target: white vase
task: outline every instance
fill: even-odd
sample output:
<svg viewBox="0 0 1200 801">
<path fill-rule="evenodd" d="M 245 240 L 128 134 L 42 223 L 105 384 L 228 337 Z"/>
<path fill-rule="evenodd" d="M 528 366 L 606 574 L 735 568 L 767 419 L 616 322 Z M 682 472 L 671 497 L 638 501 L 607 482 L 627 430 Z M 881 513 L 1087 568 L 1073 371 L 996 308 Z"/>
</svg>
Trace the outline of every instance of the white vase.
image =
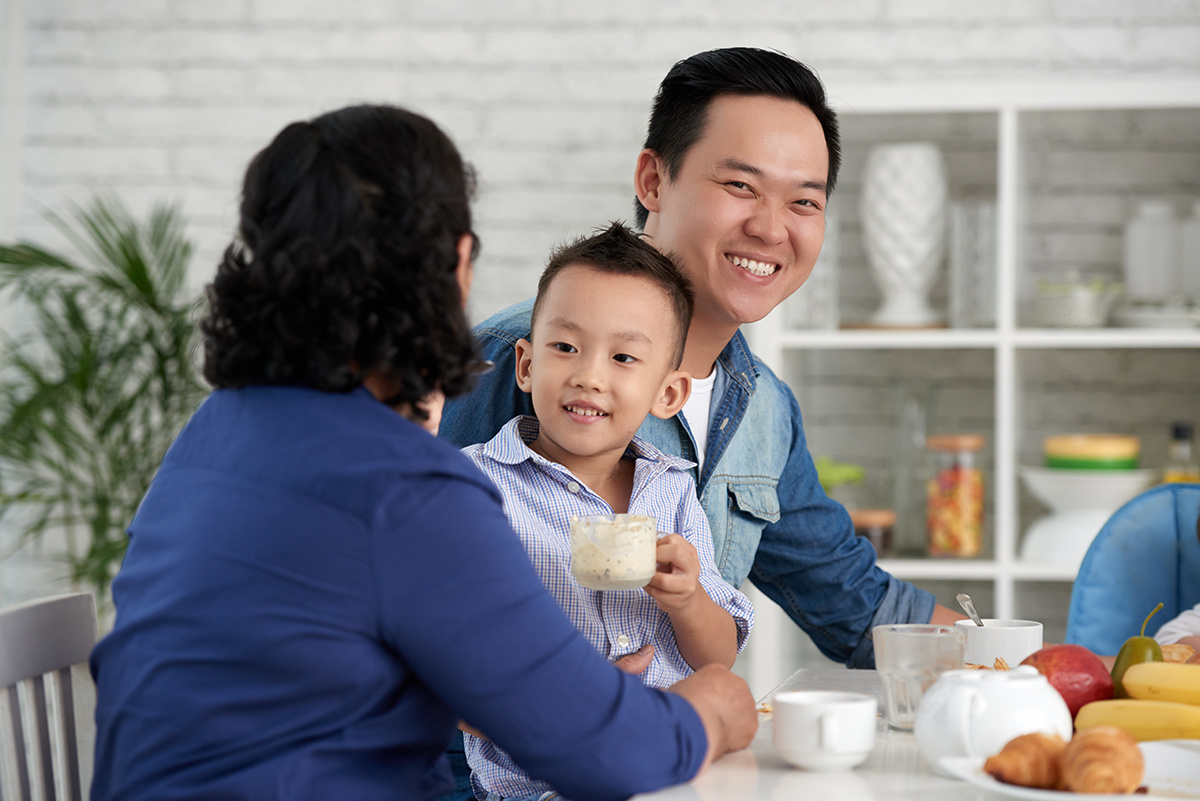
<svg viewBox="0 0 1200 801">
<path fill-rule="evenodd" d="M 916 142 L 875 146 L 868 154 L 860 205 L 865 247 L 873 276 L 884 297 L 883 303 L 872 319 L 872 323 L 883 326 L 912 327 L 936 325 L 942 320 L 930 306 L 927 298 L 945 254 L 947 200 L 948 192 L 945 166 L 940 149 L 932 143 Z"/>
</svg>

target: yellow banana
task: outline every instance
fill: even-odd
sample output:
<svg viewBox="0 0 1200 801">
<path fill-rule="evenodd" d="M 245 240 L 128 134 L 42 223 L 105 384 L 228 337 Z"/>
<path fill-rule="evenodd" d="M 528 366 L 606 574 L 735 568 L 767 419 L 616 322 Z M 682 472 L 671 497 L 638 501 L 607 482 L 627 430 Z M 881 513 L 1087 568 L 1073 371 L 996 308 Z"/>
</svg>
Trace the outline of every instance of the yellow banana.
<svg viewBox="0 0 1200 801">
<path fill-rule="evenodd" d="M 1180 702 L 1200 706 L 1200 665 L 1190 664 L 1158 662 L 1144 662 L 1129 666 L 1124 675 L 1123 684 L 1130 698 Z"/>
<path fill-rule="evenodd" d="M 1124 699 L 1094 701 L 1084 705 L 1078 712 L 1075 719 L 1075 728 L 1079 730 L 1101 725 L 1109 725 L 1123 729 L 1138 741 L 1170 739 L 1200 739 L 1200 707 L 1178 702 Z"/>
</svg>

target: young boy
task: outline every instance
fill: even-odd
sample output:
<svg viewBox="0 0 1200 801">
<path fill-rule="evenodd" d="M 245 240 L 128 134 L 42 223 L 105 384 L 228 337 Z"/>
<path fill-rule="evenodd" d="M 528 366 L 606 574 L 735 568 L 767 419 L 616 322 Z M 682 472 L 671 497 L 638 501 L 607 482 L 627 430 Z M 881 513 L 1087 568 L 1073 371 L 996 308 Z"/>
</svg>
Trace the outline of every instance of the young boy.
<svg viewBox="0 0 1200 801">
<path fill-rule="evenodd" d="M 675 415 L 688 399 L 691 378 L 679 369 L 693 306 L 690 285 L 670 260 L 619 223 L 556 250 L 539 281 L 530 337 L 515 342 L 517 386 L 531 397 L 536 416 L 514 417 L 491 441 L 463 449 L 502 492 L 505 512 L 547 587 L 574 622 L 602 653 L 628 672 L 641 673 L 647 686 L 667 687 L 709 662 L 731 666 L 752 625 L 753 611 L 748 599 L 721 579 L 715 565 L 707 519 L 697 499 L 688 461 L 664 454 L 633 435 L 649 413 L 664 419 Z M 658 573 L 644 589 L 602 593 L 584 588 L 571 577 L 568 534 L 571 516 L 628 512 L 654 516 L 660 531 L 674 532 L 661 537 L 657 546 Z M 524 773 L 507 754 L 482 737 L 466 736 L 474 789 L 478 798 L 537 798 L 554 789 Z"/>
</svg>

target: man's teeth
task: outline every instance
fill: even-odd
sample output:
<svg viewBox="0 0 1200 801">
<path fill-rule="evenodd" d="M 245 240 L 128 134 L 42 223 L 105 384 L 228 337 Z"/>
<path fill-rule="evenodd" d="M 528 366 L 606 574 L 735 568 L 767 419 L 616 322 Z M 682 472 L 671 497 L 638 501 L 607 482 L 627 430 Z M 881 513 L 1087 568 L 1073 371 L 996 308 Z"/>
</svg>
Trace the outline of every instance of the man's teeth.
<svg viewBox="0 0 1200 801">
<path fill-rule="evenodd" d="M 761 262 L 737 256 L 729 256 L 728 258 L 736 265 L 742 267 L 759 276 L 767 276 L 773 274 L 776 268 L 775 264 Z"/>
<path fill-rule="evenodd" d="M 567 410 L 574 413 L 584 416 L 606 416 L 606 413 L 598 410 L 583 408 L 572 406 L 566 406 Z"/>
</svg>

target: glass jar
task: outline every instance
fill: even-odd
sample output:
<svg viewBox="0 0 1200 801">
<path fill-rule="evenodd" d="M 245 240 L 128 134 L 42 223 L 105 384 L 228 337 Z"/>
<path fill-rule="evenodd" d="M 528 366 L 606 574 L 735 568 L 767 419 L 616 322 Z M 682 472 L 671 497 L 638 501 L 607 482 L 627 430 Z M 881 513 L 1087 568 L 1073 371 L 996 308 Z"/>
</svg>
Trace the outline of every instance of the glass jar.
<svg viewBox="0 0 1200 801">
<path fill-rule="evenodd" d="M 984 439 L 981 435 L 958 434 L 930 436 L 926 441 L 926 448 L 931 461 L 931 473 L 927 482 L 926 509 L 928 552 L 931 556 L 966 557 L 978 556 L 982 548 L 982 533 L 984 492 L 982 471 L 977 465 L 976 454 L 983 448 Z"/>
<path fill-rule="evenodd" d="M 878 557 L 891 556 L 893 545 L 893 529 L 896 522 L 896 513 L 890 509 L 850 509 L 849 514 L 857 536 L 865 537 L 872 544 Z"/>
</svg>

